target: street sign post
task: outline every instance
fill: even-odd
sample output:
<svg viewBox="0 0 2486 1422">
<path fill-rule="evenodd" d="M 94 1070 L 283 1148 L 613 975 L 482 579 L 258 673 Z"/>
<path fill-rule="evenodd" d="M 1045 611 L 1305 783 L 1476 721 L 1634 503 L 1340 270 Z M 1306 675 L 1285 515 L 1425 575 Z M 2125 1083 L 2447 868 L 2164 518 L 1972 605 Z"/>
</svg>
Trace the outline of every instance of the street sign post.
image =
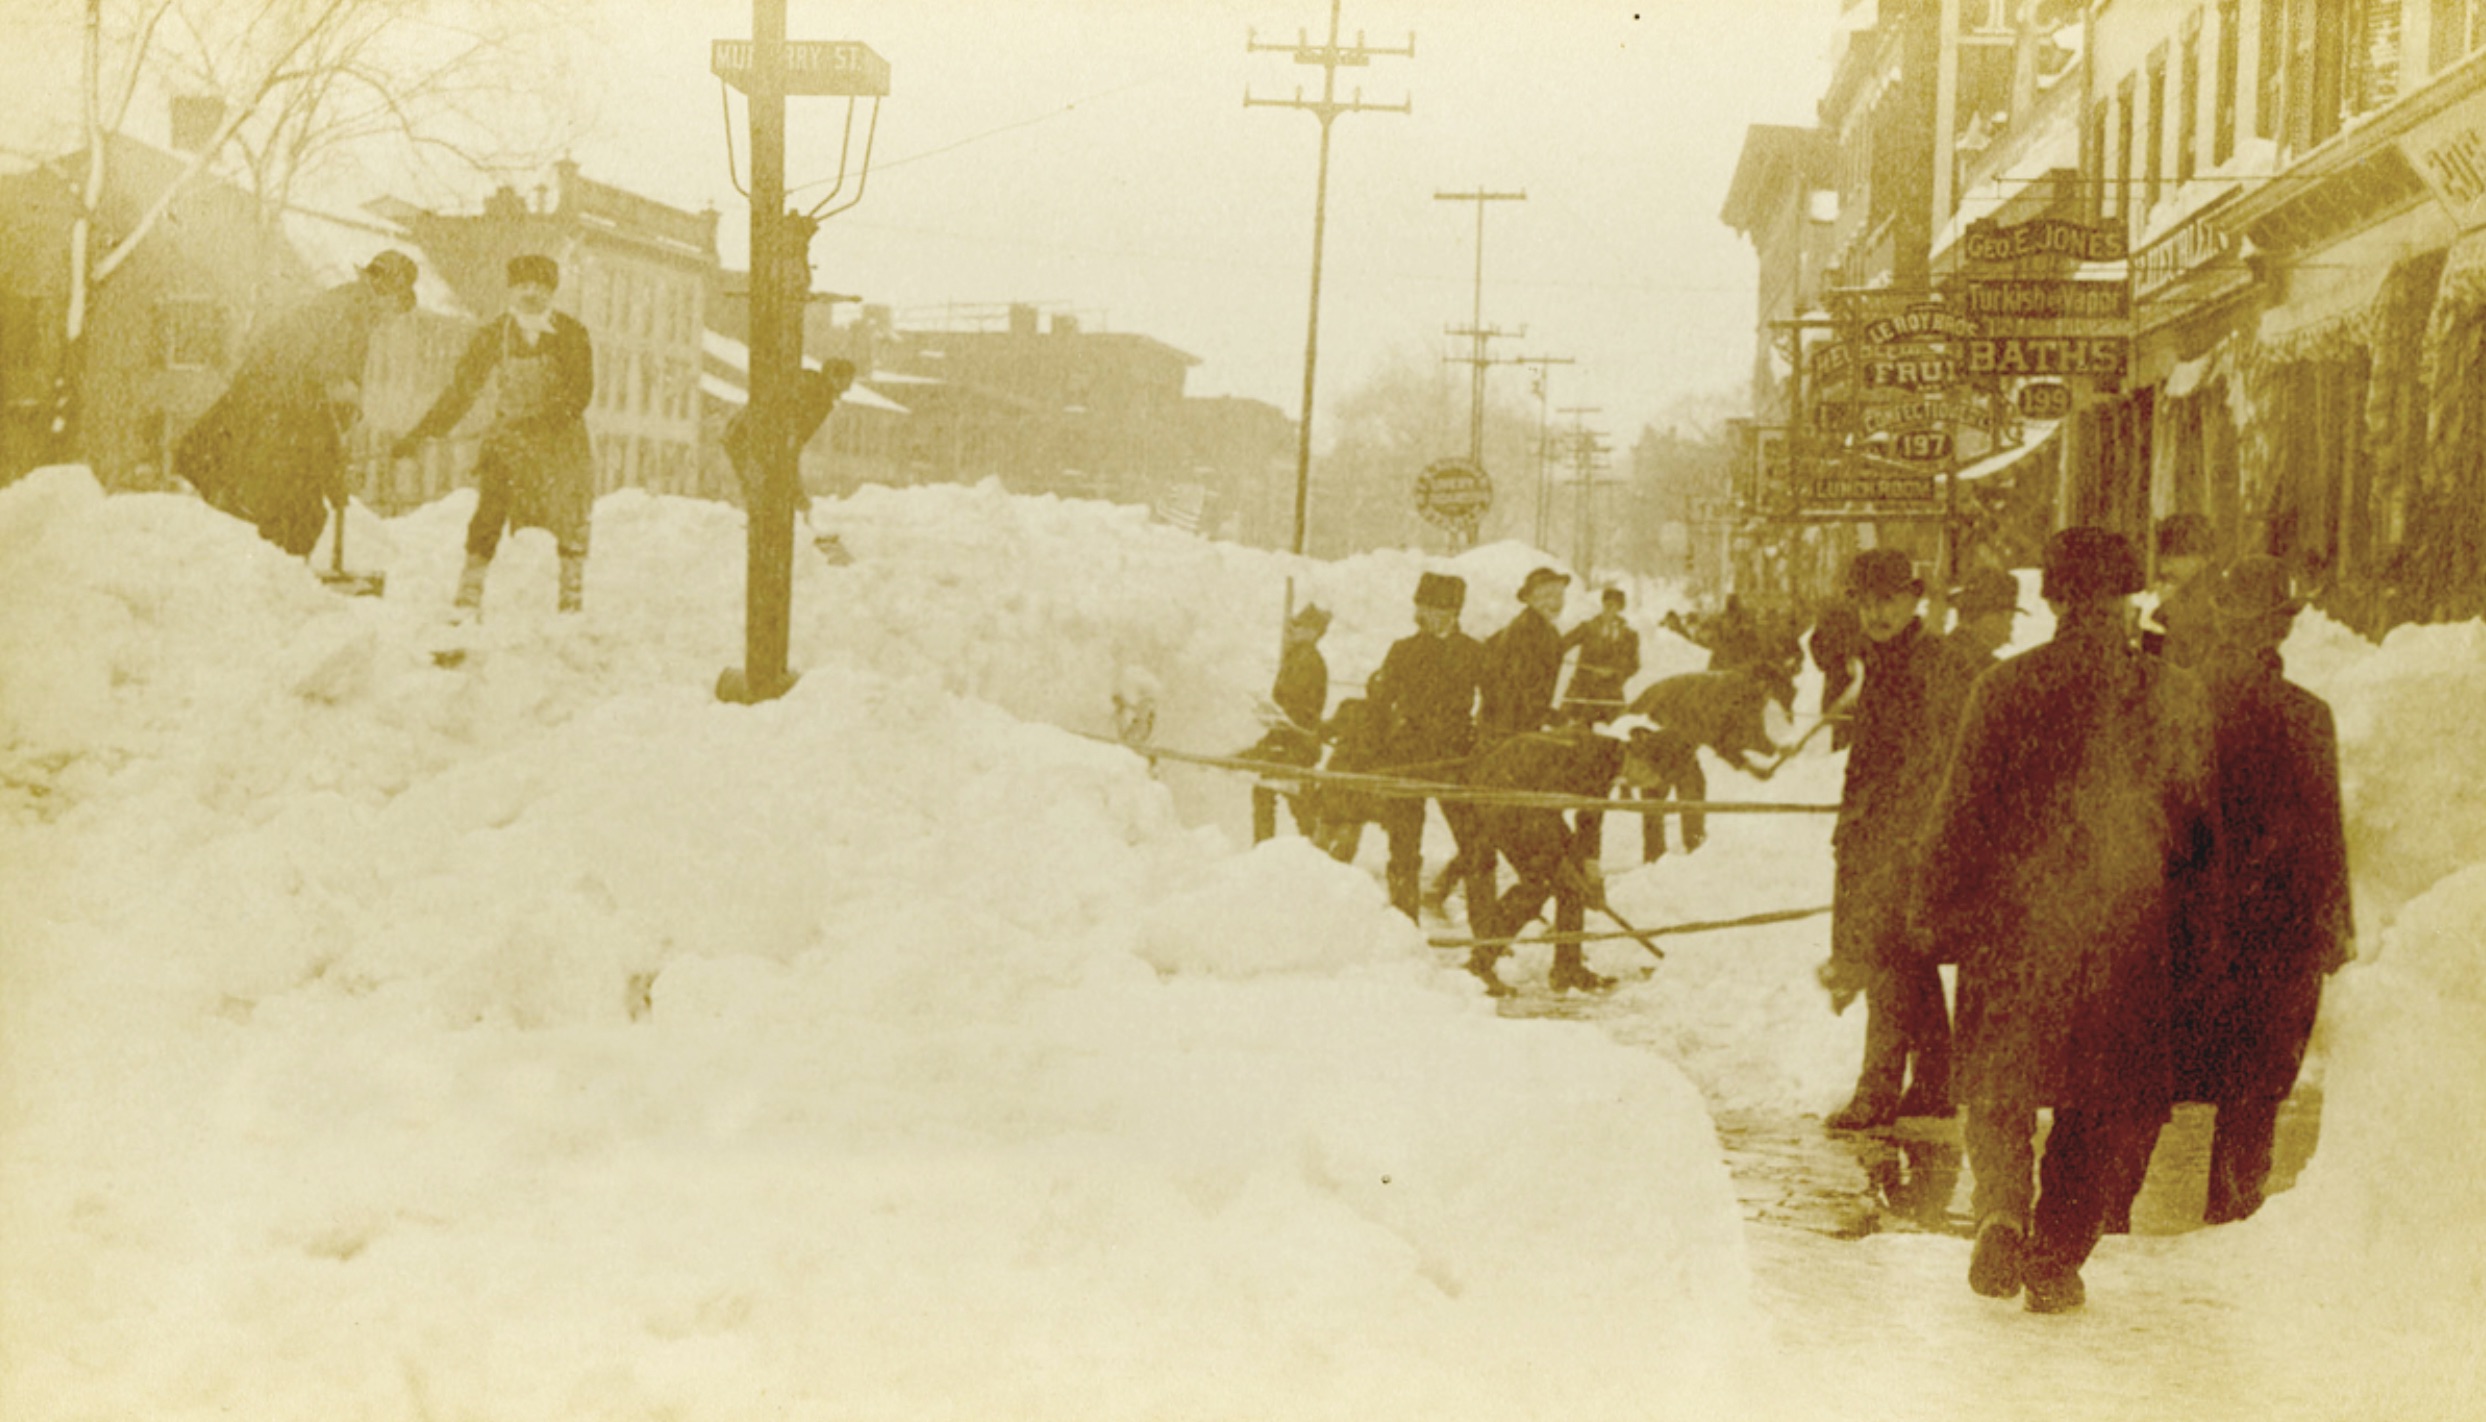
<svg viewBox="0 0 2486 1422">
<path fill-rule="evenodd" d="M 781 93 L 790 96 L 886 97 L 890 91 L 890 65 L 866 44 L 850 41 L 783 41 Z M 721 38 L 712 42 L 711 71 L 739 91 L 749 94 L 757 71 L 755 40 Z"/>
</svg>

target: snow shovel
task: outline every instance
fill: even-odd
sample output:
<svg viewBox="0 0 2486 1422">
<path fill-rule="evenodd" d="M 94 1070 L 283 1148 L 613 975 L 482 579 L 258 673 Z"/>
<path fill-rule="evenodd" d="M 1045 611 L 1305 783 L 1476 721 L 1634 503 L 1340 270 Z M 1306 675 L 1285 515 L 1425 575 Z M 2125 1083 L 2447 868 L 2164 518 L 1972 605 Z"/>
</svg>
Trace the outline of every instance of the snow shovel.
<svg viewBox="0 0 2486 1422">
<path fill-rule="evenodd" d="M 344 567 L 344 547 L 347 509 L 341 504 L 335 511 L 331 567 L 318 572 L 319 579 L 328 588 L 350 596 L 373 597 L 384 595 L 385 574 L 376 572 L 351 573 Z"/>
</svg>

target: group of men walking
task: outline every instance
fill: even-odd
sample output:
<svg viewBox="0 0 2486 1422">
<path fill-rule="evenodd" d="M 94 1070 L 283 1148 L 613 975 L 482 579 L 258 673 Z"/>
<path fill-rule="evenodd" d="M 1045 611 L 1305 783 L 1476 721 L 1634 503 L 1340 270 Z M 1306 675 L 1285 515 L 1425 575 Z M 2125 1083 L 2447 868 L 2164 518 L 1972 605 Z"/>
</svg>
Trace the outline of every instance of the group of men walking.
<svg viewBox="0 0 2486 1422">
<path fill-rule="evenodd" d="M 2284 678 L 2279 649 L 2300 606 L 2276 560 L 2248 556 L 2216 574 L 2183 563 L 2161 606 L 2186 635 L 2142 634 L 2131 600 L 2145 585 L 2137 551 L 2112 531 L 2073 527 L 2048 541 L 2040 590 L 2058 620 L 2050 642 L 1996 664 L 1997 637 L 1964 608 L 1962 629 L 1937 640 L 1915 616 L 1922 588 L 1904 554 L 1874 549 L 1851 563 L 1847 588 L 1867 640 L 1838 826 L 1832 956 L 1822 975 L 1838 1007 L 1859 991 L 1867 1002 L 1867 1049 L 1854 1096 L 1827 1125 L 1869 1129 L 1904 1115 L 1948 1116 L 1962 1103 L 1977 1232 L 1968 1278 L 1975 1291 L 2054 1313 L 2084 1302 L 2081 1268 L 2104 1232 L 2126 1226 L 2159 1130 L 2179 1100 L 2215 1104 L 2208 1219 L 2240 1220 L 2260 1205 L 2278 1112 L 2301 1066 L 2324 976 L 2346 961 L 2352 936 L 2335 736 L 2328 707 Z M 1940 965 L 1957 966 L 1957 1039 L 1944 1004 Z M 2038 1111 L 2053 1115 L 2041 1166 L 2036 1151 Z M 1975 604 L 1998 615 L 1999 587 Z"/>
</svg>

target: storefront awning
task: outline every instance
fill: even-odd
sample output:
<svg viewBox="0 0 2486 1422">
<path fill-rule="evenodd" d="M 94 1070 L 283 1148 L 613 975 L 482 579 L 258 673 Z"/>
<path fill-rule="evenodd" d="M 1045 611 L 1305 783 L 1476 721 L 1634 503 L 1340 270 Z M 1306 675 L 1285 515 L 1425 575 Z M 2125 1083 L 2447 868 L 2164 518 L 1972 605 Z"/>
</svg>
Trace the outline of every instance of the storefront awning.
<svg viewBox="0 0 2486 1422">
<path fill-rule="evenodd" d="M 1955 476 L 1960 483 L 1967 483 L 1994 477 L 2011 470 L 2023 460 L 2035 454 L 2056 436 L 2060 426 L 2060 421 L 2029 421 L 2023 425 L 2023 439 L 2021 443 L 1989 454 L 1957 471 Z"/>
<path fill-rule="evenodd" d="M 2264 311 L 2256 337 L 2265 351 L 2286 358 L 2286 354 L 2370 317 L 2392 265 L 2388 262 L 2376 261 L 2329 266 L 2305 264 L 2290 269 L 2287 279 L 2287 300 Z"/>
</svg>

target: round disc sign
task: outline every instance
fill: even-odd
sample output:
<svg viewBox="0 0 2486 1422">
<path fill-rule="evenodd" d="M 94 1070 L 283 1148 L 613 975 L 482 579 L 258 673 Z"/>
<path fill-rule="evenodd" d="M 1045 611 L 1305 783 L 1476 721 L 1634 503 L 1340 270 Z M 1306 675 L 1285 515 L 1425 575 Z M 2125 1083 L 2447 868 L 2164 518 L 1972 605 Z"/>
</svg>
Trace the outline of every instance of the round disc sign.
<svg viewBox="0 0 2486 1422">
<path fill-rule="evenodd" d="M 1416 483 L 1417 509 L 1422 516 L 1437 525 L 1456 528 L 1474 524 L 1492 504 L 1492 486 L 1488 475 L 1479 464 L 1456 457 L 1439 460 L 1425 468 Z"/>
</svg>

